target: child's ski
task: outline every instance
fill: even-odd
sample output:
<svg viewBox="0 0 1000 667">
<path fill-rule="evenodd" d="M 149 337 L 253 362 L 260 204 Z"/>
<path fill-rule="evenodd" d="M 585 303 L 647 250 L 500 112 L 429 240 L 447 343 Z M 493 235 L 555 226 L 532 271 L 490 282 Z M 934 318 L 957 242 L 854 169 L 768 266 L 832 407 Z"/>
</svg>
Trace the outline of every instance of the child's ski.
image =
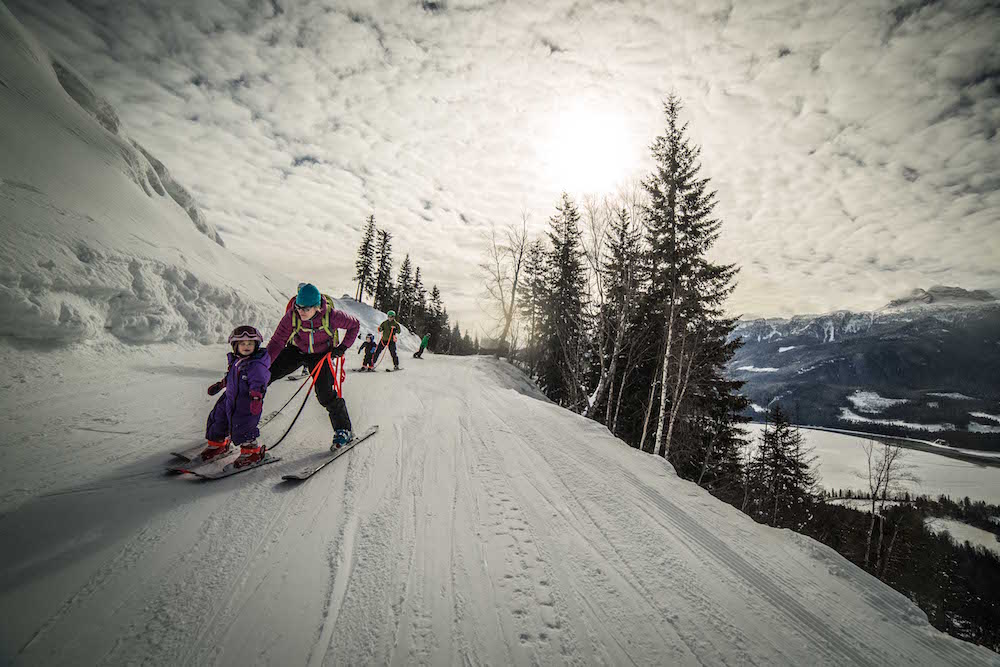
<svg viewBox="0 0 1000 667">
<path fill-rule="evenodd" d="M 282 479 L 292 481 L 303 481 L 309 478 L 321 469 L 334 461 L 353 447 L 367 439 L 376 433 L 378 429 L 378 424 L 370 428 L 362 434 L 354 437 L 351 441 L 334 451 L 330 452 L 329 456 L 321 461 L 317 464 L 307 467 L 294 474 L 283 475 Z"/>
<path fill-rule="evenodd" d="M 196 475 L 205 479 L 219 479 L 279 461 L 280 457 L 273 456 L 266 452 L 264 458 L 255 463 L 238 468 L 234 465 L 240 449 L 236 448 L 237 456 L 226 456 L 224 460 L 212 461 L 207 463 L 186 468 L 182 465 L 170 468 L 172 472 L 188 473 Z"/>
<path fill-rule="evenodd" d="M 207 445 L 203 440 L 199 444 L 183 450 L 173 451 L 169 453 L 173 456 L 188 462 L 195 461 L 198 456 L 204 451 Z M 273 411 L 264 416 L 258 424 L 258 428 L 262 428 L 268 423 L 279 415 L 279 411 Z"/>
</svg>

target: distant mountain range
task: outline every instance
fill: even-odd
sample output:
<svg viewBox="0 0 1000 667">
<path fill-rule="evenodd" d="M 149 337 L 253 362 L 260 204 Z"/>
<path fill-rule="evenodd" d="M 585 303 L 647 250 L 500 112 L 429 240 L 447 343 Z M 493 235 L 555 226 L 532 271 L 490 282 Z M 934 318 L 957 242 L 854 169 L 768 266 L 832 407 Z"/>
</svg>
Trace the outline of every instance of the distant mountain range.
<svg viewBox="0 0 1000 667">
<path fill-rule="evenodd" d="M 986 290 L 967 291 L 957 287 L 936 286 L 926 290 L 918 289 L 878 310 L 867 312 L 838 311 L 830 314 L 747 320 L 740 323 L 732 334 L 745 342 L 728 368 L 732 377 L 747 381 L 742 392 L 752 400 L 752 416 L 760 422 L 768 408 L 779 402 L 796 423 L 899 435 L 931 440 L 940 439 L 955 445 L 1000 449 L 1000 301 Z"/>
</svg>

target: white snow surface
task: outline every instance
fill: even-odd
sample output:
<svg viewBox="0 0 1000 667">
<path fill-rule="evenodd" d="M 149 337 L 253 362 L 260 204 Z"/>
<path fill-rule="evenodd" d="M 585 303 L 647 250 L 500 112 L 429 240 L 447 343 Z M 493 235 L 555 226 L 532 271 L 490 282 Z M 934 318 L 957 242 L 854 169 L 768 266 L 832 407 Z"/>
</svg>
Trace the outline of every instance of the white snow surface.
<svg viewBox="0 0 1000 667">
<path fill-rule="evenodd" d="M 893 406 L 908 403 L 908 399 L 896 399 L 883 397 L 875 392 L 869 391 L 857 390 L 846 398 L 852 403 L 857 410 L 871 414 L 877 414 Z"/>
<path fill-rule="evenodd" d="M 0 662 L 24 664 L 483 664 L 1000 665 L 1000 656 L 935 631 L 914 604 L 812 539 L 759 525 L 677 475 L 664 460 L 629 448 L 597 424 L 545 401 L 519 371 L 489 358 L 404 358 L 402 374 L 349 374 L 344 388 L 356 430 L 380 423 L 379 433 L 304 484 L 290 486 L 279 478 L 324 454 L 331 434 L 325 412 L 311 399 L 288 439 L 274 451 L 281 462 L 212 483 L 163 474 L 171 450 L 197 443 L 211 402 L 204 389 L 223 372 L 225 346 L 129 346 L 112 340 L 55 351 L 43 359 L 1 343 L 4 475 L 0 477 L 0 578 Z M 279 381 L 269 389 L 264 412 L 285 402 L 297 385 Z M 289 424 L 290 413 L 265 426 L 263 440 L 271 443 Z"/>
<path fill-rule="evenodd" d="M 970 416 L 977 417 L 983 419 L 990 420 L 995 422 L 1000 423 L 1000 415 L 996 415 L 982 412 L 969 412 Z"/>
<path fill-rule="evenodd" d="M 779 347 L 778 352 L 782 353 L 795 349 L 800 346 L 782 346 L 784 347 Z"/>
<path fill-rule="evenodd" d="M 0 334 L 56 346 L 91 340 L 107 332 L 125 342 L 144 343 L 191 339 L 209 343 L 224 340 L 235 324 L 257 324 L 295 283 L 285 277 L 278 287 L 260 270 L 223 248 L 214 228 L 205 220 L 189 193 L 171 177 L 166 168 L 131 138 L 112 107 L 69 66 L 58 61 L 0 5 L 0 219 L 4 238 L 0 248 Z"/>
<path fill-rule="evenodd" d="M 923 424 L 894 419 L 878 419 L 865 417 L 857 414 L 846 408 L 841 408 L 839 420 L 854 423 L 862 423 L 879 424 L 897 426 L 915 430 L 920 430 L 932 432 L 955 430 L 955 426 L 949 423 L 931 424 Z"/>
<path fill-rule="evenodd" d="M 776 372 L 780 369 L 773 367 L 757 367 L 750 365 L 746 366 L 737 367 L 736 370 L 757 373 L 769 373 Z"/>
<path fill-rule="evenodd" d="M 929 518 L 925 520 L 925 525 L 935 533 L 947 532 L 955 543 L 960 544 L 968 542 L 975 546 L 979 546 L 1000 556 L 1000 540 L 992 533 L 957 520 L 944 518 Z"/>
<path fill-rule="evenodd" d="M 942 398 L 948 398 L 956 400 L 978 400 L 973 397 L 968 396 L 960 393 L 954 392 L 930 392 L 926 395 Z"/>
</svg>

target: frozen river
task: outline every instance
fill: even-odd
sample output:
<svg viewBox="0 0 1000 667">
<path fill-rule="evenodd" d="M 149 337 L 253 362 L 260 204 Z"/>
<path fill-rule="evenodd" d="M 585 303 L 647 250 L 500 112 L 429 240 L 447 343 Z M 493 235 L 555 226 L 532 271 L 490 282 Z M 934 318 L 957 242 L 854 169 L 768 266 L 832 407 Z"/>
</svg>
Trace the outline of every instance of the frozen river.
<svg viewBox="0 0 1000 667">
<path fill-rule="evenodd" d="M 992 504 L 1000 504 L 1000 468 L 967 462 L 931 453 L 904 448 L 903 461 L 918 481 L 902 485 L 913 493 L 935 496 L 943 494 L 959 499 L 968 496 L 973 500 L 983 500 Z M 814 450 L 820 474 L 820 484 L 827 489 L 847 488 L 867 489 L 867 458 L 862 446 L 867 439 L 858 436 L 807 429 L 801 429 L 805 443 Z M 758 438 L 763 429 L 763 424 L 751 424 L 748 429 Z"/>
</svg>

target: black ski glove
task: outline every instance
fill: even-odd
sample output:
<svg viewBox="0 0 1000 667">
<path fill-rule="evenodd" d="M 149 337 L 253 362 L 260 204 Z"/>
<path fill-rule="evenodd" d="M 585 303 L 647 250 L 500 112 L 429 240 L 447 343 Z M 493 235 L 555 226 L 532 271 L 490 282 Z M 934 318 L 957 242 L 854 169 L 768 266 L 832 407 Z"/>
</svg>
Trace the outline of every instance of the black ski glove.
<svg viewBox="0 0 1000 667">
<path fill-rule="evenodd" d="M 332 358 L 342 357 L 348 349 L 349 348 L 342 343 L 331 350 L 330 354 Z"/>
<path fill-rule="evenodd" d="M 217 394 L 221 391 L 226 388 L 226 380 L 225 378 L 220 381 L 213 384 L 209 387 L 207 391 L 208 395 L 213 396 Z"/>
</svg>

